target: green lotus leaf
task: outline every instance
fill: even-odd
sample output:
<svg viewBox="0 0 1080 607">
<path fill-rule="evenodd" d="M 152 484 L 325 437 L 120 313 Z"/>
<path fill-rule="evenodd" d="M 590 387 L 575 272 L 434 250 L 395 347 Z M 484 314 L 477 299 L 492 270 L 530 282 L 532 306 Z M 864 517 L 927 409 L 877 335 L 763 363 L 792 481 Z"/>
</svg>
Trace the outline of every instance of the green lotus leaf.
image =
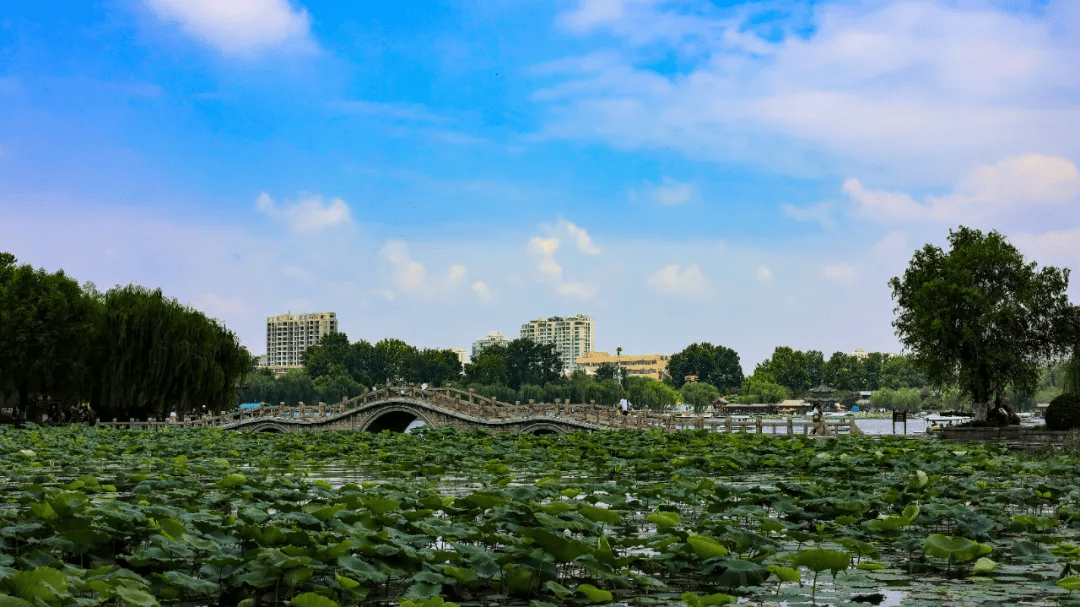
<svg viewBox="0 0 1080 607">
<path fill-rule="evenodd" d="M 857 564 L 856 568 L 860 570 L 874 571 L 884 569 L 885 565 L 881 563 L 873 561 L 862 561 Z"/>
<path fill-rule="evenodd" d="M 586 596 L 591 603 L 603 603 L 610 602 L 613 598 L 612 592 L 600 589 L 590 584 L 578 584 L 576 591 Z"/>
<path fill-rule="evenodd" d="M 704 559 L 727 556 L 728 552 L 727 548 L 722 545 L 714 539 L 709 537 L 693 534 L 687 537 L 687 542 L 699 558 Z"/>
<path fill-rule="evenodd" d="M 545 584 L 545 587 L 559 598 L 563 598 L 573 593 L 573 591 L 565 586 L 549 579 Z"/>
<path fill-rule="evenodd" d="M 681 519 L 676 512 L 662 511 L 649 514 L 647 518 L 648 522 L 656 525 L 660 528 L 674 527 L 681 523 Z"/>
<path fill-rule="evenodd" d="M 998 566 L 998 563 L 986 557 L 980 557 L 975 563 L 973 567 L 973 574 L 979 575 L 991 572 Z"/>
<path fill-rule="evenodd" d="M 810 549 L 798 553 L 791 563 L 794 568 L 805 567 L 815 572 L 830 571 L 834 576 L 838 572 L 846 569 L 850 566 L 851 556 L 846 552 L 827 549 Z"/>
<path fill-rule="evenodd" d="M 781 566 L 776 564 L 772 564 L 767 567 L 768 571 L 774 574 L 783 582 L 797 582 L 801 580 L 801 576 L 796 569 Z"/>
<path fill-rule="evenodd" d="M 247 482 L 248 479 L 243 475 L 238 473 L 232 473 L 227 475 L 215 484 L 216 487 L 221 488 L 231 488 L 239 486 Z"/>
<path fill-rule="evenodd" d="M 1056 581 L 1057 585 L 1069 591 L 1070 593 L 1075 590 L 1080 589 L 1080 577 L 1076 576 L 1068 576 Z"/>
<path fill-rule="evenodd" d="M 961 562 L 971 560 L 981 555 L 988 554 L 994 550 L 991 546 L 960 537 L 948 536 L 941 534 L 932 534 L 924 540 L 923 545 L 924 552 L 929 556 Z"/>
<path fill-rule="evenodd" d="M 298 595 L 288 602 L 290 606 L 297 607 L 339 607 L 338 603 L 326 597 L 313 592 L 309 592 Z"/>
<path fill-rule="evenodd" d="M 115 596 L 122 600 L 124 604 L 130 607 L 160 607 L 159 603 L 155 597 L 148 592 L 144 590 L 119 585 L 114 588 Z"/>
<path fill-rule="evenodd" d="M 604 508 L 586 505 L 579 508 L 578 511 L 584 517 L 592 521 L 607 524 L 617 524 L 621 519 L 621 515 L 617 512 Z"/>
</svg>

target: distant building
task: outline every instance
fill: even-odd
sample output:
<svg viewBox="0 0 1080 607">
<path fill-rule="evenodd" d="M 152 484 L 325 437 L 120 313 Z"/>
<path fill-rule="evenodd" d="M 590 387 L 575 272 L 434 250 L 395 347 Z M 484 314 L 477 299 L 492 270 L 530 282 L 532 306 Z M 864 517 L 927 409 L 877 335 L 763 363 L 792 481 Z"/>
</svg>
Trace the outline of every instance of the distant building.
<svg viewBox="0 0 1080 607">
<path fill-rule="evenodd" d="M 850 353 L 850 356 L 854 357 L 858 359 L 864 359 L 870 355 L 862 349 L 856 349 Z"/>
<path fill-rule="evenodd" d="M 267 317 L 267 343 L 266 366 L 280 376 L 290 369 L 298 369 L 303 367 L 303 355 L 308 347 L 317 343 L 322 336 L 330 333 L 337 332 L 338 326 L 335 312 L 319 312 L 321 313 L 287 314 Z"/>
<path fill-rule="evenodd" d="M 594 375 L 599 367 L 603 365 L 608 365 L 621 368 L 623 377 L 646 377 L 658 380 L 668 378 L 667 366 L 671 355 L 657 354 L 622 355 L 616 356 L 606 352 L 587 352 L 586 355 L 575 360 L 576 367 L 583 370 L 589 375 Z"/>
<path fill-rule="evenodd" d="M 256 359 L 256 366 L 259 368 L 263 368 L 268 366 L 268 355 L 260 355 L 255 357 Z"/>
<path fill-rule="evenodd" d="M 453 348 L 450 350 L 456 354 L 460 362 L 463 366 L 469 363 L 469 354 L 465 349 L 461 348 Z"/>
<path fill-rule="evenodd" d="M 474 359 L 486 348 L 497 345 L 504 345 L 508 344 L 510 340 L 505 337 L 498 331 L 493 331 L 487 335 L 473 342 L 471 356 Z"/>
<path fill-rule="evenodd" d="M 564 373 L 569 373 L 576 369 L 576 360 L 593 351 L 595 342 L 594 321 L 590 316 L 579 314 L 572 317 L 559 317 L 541 318 L 522 325 L 520 334 L 520 338 L 527 338 L 542 344 L 552 344 L 562 361 Z"/>
</svg>

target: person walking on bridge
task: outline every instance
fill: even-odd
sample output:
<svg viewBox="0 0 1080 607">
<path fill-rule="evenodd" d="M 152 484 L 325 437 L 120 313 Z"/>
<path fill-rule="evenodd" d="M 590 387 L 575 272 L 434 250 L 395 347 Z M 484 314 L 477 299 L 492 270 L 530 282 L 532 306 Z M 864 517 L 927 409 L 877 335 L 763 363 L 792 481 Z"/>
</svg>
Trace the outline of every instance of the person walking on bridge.
<svg viewBox="0 0 1080 607">
<path fill-rule="evenodd" d="M 621 414 L 624 416 L 628 415 L 629 402 L 627 398 L 623 397 L 620 401 L 620 406 Z"/>
</svg>

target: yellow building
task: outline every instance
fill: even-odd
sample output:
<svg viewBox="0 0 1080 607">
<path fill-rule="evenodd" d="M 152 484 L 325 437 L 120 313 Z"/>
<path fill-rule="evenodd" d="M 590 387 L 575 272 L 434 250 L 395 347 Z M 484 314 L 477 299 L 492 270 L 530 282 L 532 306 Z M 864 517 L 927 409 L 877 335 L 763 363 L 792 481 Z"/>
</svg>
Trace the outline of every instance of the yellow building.
<svg viewBox="0 0 1080 607">
<path fill-rule="evenodd" d="M 587 352 L 584 357 L 576 358 L 576 366 L 592 376 L 601 365 L 609 365 L 621 368 L 623 377 L 646 377 L 658 380 L 668 378 L 667 367 L 670 355 L 658 354 L 626 355 L 612 355 L 607 352 Z"/>
</svg>

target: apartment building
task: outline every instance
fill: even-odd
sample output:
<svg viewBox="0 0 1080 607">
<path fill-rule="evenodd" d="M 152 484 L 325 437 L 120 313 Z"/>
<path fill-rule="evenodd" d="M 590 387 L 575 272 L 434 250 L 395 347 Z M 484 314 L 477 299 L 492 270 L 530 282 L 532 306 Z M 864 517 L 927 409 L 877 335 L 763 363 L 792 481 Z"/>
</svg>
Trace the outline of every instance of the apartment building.
<svg viewBox="0 0 1080 607">
<path fill-rule="evenodd" d="M 338 331 L 338 325 L 335 311 L 299 314 L 284 314 L 267 317 L 267 344 L 266 365 L 277 373 L 282 374 L 289 369 L 302 368 L 304 351 L 310 346 L 316 344 L 323 335 Z"/>
<path fill-rule="evenodd" d="M 522 325 L 520 333 L 520 338 L 527 338 L 542 344 L 553 344 L 562 361 L 564 373 L 570 373 L 576 369 L 576 360 L 593 351 L 595 342 L 594 320 L 589 316 L 579 314 L 572 317 L 560 317 L 540 318 Z"/>
<path fill-rule="evenodd" d="M 461 348 L 451 348 L 451 350 L 457 357 L 459 361 L 463 366 L 469 363 L 470 358 L 468 353 L 465 349 Z"/>
<path fill-rule="evenodd" d="M 594 375 L 599 367 L 603 365 L 609 365 L 621 369 L 622 377 L 646 377 L 658 380 L 662 380 L 668 377 L 667 366 L 671 355 L 659 354 L 630 354 L 612 355 L 607 352 L 587 352 L 585 356 L 575 360 L 577 368 L 582 369 L 589 375 Z"/>
<path fill-rule="evenodd" d="M 471 357 L 474 359 L 486 348 L 496 345 L 504 345 L 508 344 L 510 340 L 502 335 L 500 331 L 492 331 L 487 335 L 474 341 L 472 345 Z"/>
</svg>

